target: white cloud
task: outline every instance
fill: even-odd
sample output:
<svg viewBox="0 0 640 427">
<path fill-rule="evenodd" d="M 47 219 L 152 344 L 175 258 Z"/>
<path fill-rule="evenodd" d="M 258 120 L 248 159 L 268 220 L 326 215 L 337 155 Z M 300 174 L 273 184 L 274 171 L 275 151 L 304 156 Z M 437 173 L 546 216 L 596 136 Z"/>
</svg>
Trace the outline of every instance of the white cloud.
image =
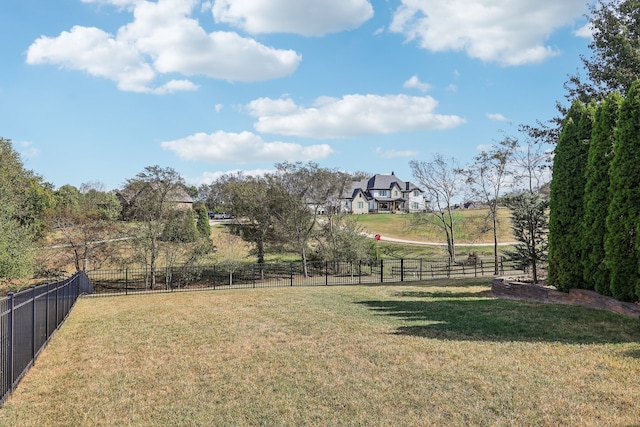
<svg viewBox="0 0 640 427">
<path fill-rule="evenodd" d="M 136 4 L 141 2 L 143 0 L 80 0 L 84 3 L 93 3 L 106 4 L 116 6 L 121 8 L 125 8 L 134 6 Z"/>
<path fill-rule="evenodd" d="M 416 131 L 453 128 L 465 123 L 465 119 L 454 115 L 443 115 L 435 113 L 438 102 L 430 96 L 416 97 L 404 95 L 345 95 L 342 99 L 323 97 L 318 99 L 313 106 L 307 108 L 296 105 L 292 99 L 277 99 L 261 98 L 253 101 L 247 105 L 248 111 L 259 119 L 253 126 L 258 132 L 315 138 L 339 138 L 378 134 L 385 134 L 406 131 Z"/>
<path fill-rule="evenodd" d="M 222 171 L 208 172 L 204 172 L 200 177 L 192 178 L 186 178 L 187 182 L 193 185 L 210 184 L 224 176 L 233 175 L 253 176 L 256 177 L 263 176 L 275 172 L 275 169 L 256 169 L 250 170 L 232 169 L 234 170 Z"/>
<path fill-rule="evenodd" d="M 248 0 L 215 0 L 212 10 L 215 21 L 232 25 L 252 34 L 275 33 L 293 33 L 308 36 L 318 36 L 357 28 L 373 16 L 373 9 L 368 0 Z"/>
<path fill-rule="evenodd" d="M 431 89 L 431 85 L 420 81 L 417 75 L 414 75 L 406 81 L 404 82 L 403 87 L 406 88 L 414 88 L 419 90 L 423 92 L 425 92 Z"/>
<path fill-rule="evenodd" d="M 172 80 L 163 84 L 155 83 L 162 75 L 174 73 L 190 76 L 198 75 L 232 81 L 258 81 L 281 77 L 293 73 L 301 61 L 301 56 L 292 50 L 282 50 L 266 46 L 250 38 L 241 37 L 237 33 L 217 31 L 208 33 L 202 28 L 197 20 L 190 17 L 198 0 L 160 0 L 156 2 L 141 0 L 82 0 L 91 3 L 104 3 L 130 10 L 135 17 L 132 22 L 120 28 L 115 36 L 95 27 L 74 26 L 70 31 L 64 31 L 57 37 L 42 36 L 29 47 L 27 54 L 27 64 L 54 64 L 67 69 L 84 71 L 93 76 L 110 79 L 116 82 L 120 90 L 161 94 L 184 90 L 194 90 L 198 87 L 189 80 Z"/>
<path fill-rule="evenodd" d="M 305 161 L 323 159 L 333 153 L 333 149 L 327 144 L 304 146 L 296 143 L 278 142 L 265 142 L 261 137 L 250 132 L 230 133 L 219 131 L 212 134 L 199 133 L 180 139 L 160 143 L 163 148 L 174 152 L 180 157 L 187 160 L 207 161 L 213 163 L 224 163 L 243 164 L 255 162 Z"/>
<path fill-rule="evenodd" d="M 591 23 L 588 23 L 574 31 L 575 36 L 589 39 L 593 38 L 593 33 L 594 29 Z"/>
<path fill-rule="evenodd" d="M 465 51 L 470 57 L 511 66 L 540 62 L 558 53 L 556 49 L 543 43 L 557 29 L 571 24 L 588 9 L 584 0 L 523 0 L 515 2 L 511 0 L 401 0 L 402 4 L 395 11 L 389 30 L 404 34 L 408 41 L 417 40 L 422 48 L 435 52 L 452 51 Z"/>
<path fill-rule="evenodd" d="M 214 108 L 216 112 L 220 112 L 224 108 L 223 104 L 216 104 Z"/>
<path fill-rule="evenodd" d="M 379 157 L 387 159 L 402 157 L 415 157 L 420 153 L 416 150 L 404 150 L 400 151 L 396 150 L 384 150 L 379 147 L 375 150 Z"/>
<path fill-rule="evenodd" d="M 507 118 L 503 115 L 499 113 L 486 113 L 486 117 L 491 120 L 494 121 L 498 121 L 502 122 L 507 121 Z"/>
<path fill-rule="evenodd" d="M 32 142 L 26 141 L 24 141 L 19 144 L 20 148 L 19 152 L 21 157 L 27 159 L 36 157 L 40 154 L 40 150 L 34 146 Z"/>
</svg>

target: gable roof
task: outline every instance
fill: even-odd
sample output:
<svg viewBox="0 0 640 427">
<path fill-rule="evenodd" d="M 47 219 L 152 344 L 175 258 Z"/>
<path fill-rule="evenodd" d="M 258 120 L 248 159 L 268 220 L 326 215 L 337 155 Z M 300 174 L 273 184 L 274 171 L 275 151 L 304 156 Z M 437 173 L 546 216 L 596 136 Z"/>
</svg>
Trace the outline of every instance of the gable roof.
<svg viewBox="0 0 640 427">
<path fill-rule="evenodd" d="M 350 186 L 346 188 L 343 198 L 348 199 L 352 199 L 356 197 L 358 191 L 361 191 L 369 200 L 373 198 L 371 191 L 374 190 L 390 190 L 396 185 L 402 192 L 408 192 L 416 190 L 423 192 L 422 190 L 414 184 L 408 181 L 401 181 L 393 172 L 389 175 L 381 174 L 376 174 L 369 178 L 352 182 Z"/>
</svg>

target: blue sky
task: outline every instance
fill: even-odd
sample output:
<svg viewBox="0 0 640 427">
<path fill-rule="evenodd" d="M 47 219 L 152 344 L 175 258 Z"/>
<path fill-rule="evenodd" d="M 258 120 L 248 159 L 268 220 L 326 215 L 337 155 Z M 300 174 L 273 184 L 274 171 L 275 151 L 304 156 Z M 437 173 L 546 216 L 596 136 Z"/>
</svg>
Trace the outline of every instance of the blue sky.
<svg viewBox="0 0 640 427">
<path fill-rule="evenodd" d="M 215 0 L 24 0 L 3 2 L 0 8 L 0 35 L 2 50 L 0 73 L 0 136 L 11 139 L 27 166 L 56 186 L 100 180 L 109 189 L 115 189 L 149 165 L 171 166 L 195 186 L 229 171 L 269 171 L 277 161 L 314 161 L 325 167 L 374 173 L 394 173 L 404 180 L 411 180 L 409 160 L 430 160 L 435 153 L 455 158 L 463 165 L 471 161 L 479 149 L 510 135 L 523 139 L 516 127 L 555 116 L 555 102 L 564 98 L 563 82 L 581 66 L 579 54 L 588 54 L 585 0 Z"/>
</svg>

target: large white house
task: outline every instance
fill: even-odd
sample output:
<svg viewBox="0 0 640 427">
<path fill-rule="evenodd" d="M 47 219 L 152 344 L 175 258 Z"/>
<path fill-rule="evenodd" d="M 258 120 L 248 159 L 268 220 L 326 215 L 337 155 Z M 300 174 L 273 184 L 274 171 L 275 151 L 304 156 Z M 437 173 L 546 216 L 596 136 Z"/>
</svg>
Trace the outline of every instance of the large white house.
<svg viewBox="0 0 640 427">
<path fill-rule="evenodd" d="M 426 206 L 423 190 L 411 182 L 399 180 L 392 171 L 391 175 L 376 174 L 370 178 L 353 182 L 343 195 L 342 208 L 347 212 L 355 214 L 404 212 L 415 212 L 424 210 Z"/>
</svg>

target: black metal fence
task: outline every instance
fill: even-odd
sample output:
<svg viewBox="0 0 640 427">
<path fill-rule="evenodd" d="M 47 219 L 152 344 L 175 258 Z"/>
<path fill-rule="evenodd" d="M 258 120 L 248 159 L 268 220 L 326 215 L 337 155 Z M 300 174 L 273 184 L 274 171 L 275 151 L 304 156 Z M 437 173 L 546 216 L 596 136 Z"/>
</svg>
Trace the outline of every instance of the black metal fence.
<svg viewBox="0 0 640 427">
<path fill-rule="evenodd" d="M 374 262 L 308 262 L 306 274 L 302 262 L 235 265 L 237 266 L 214 265 L 210 266 L 158 268 L 153 276 L 148 268 L 130 268 L 114 270 L 96 270 L 87 273 L 94 288 L 94 295 L 178 291 L 202 289 L 221 289 L 256 288 L 295 286 L 346 285 L 406 282 L 446 278 L 481 277 L 495 276 L 496 266 L 499 275 L 523 274 L 522 268 L 514 261 L 500 257 L 497 267 L 493 257 L 469 259 L 461 262 L 453 263 L 446 259 L 387 259 Z"/>
<path fill-rule="evenodd" d="M 9 293 L 7 297 L 0 299 L 0 403 L 4 402 L 8 396 L 15 388 L 59 326 L 64 320 L 80 294 L 85 293 L 91 293 L 91 284 L 84 272 L 79 272 L 69 278 L 56 282 L 34 287 L 15 293 Z"/>
</svg>

